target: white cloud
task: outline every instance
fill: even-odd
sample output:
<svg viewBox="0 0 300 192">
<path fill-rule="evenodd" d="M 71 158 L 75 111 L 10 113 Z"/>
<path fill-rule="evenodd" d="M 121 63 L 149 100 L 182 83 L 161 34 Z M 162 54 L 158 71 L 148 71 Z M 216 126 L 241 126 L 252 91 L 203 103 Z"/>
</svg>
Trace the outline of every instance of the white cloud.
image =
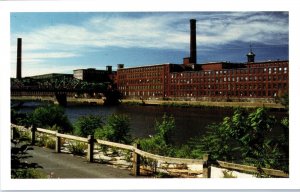
<svg viewBox="0 0 300 192">
<path fill-rule="evenodd" d="M 274 15 L 251 12 L 216 13 L 208 12 L 204 13 L 171 13 L 145 14 L 138 17 L 122 17 L 119 15 L 93 17 L 86 21 L 77 25 L 65 24 L 55 24 L 28 32 L 22 32 L 12 35 L 12 63 L 14 63 L 17 37 L 22 37 L 23 41 L 24 59 L 31 64 L 36 64 L 43 62 L 47 59 L 77 57 L 81 56 L 81 53 L 97 48 L 104 48 L 108 46 L 127 48 L 145 48 L 168 49 L 188 49 L 189 45 L 189 19 L 193 18 L 197 19 L 197 38 L 198 44 L 202 47 L 209 47 L 213 48 L 221 44 L 231 43 L 235 41 L 254 42 L 258 42 L 268 44 L 278 44 L 287 43 L 288 35 L 288 18 L 281 17 Z"/>
</svg>

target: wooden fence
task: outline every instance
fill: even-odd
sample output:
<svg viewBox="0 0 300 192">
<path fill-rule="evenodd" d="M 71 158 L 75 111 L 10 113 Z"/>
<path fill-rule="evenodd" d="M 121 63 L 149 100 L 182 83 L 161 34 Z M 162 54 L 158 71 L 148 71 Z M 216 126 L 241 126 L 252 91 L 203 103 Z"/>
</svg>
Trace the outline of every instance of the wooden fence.
<svg viewBox="0 0 300 192">
<path fill-rule="evenodd" d="M 136 176 L 140 175 L 140 171 L 141 157 L 148 158 L 157 161 L 163 162 L 167 164 L 194 164 L 203 165 L 203 170 L 202 172 L 203 178 L 210 178 L 210 171 L 209 160 L 208 155 L 204 155 L 202 159 L 188 159 L 168 157 L 153 154 L 143 151 L 139 148 L 139 144 L 129 145 L 122 144 L 103 140 L 98 139 L 94 139 L 93 135 L 89 135 L 87 138 L 71 135 L 59 133 L 56 131 L 41 128 L 29 127 L 31 128 L 26 128 L 22 126 L 11 124 L 12 132 L 13 136 L 13 131 L 17 128 L 17 129 L 27 131 L 31 130 L 31 144 L 34 145 L 36 141 L 36 132 L 47 134 L 55 137 L 56 142 L 55 147 L 56 152 L 59 153 L 61 152 L 61 138 L 82 142 L 88 144 L 87 155 L 86 159 L 90 162 L 93 162 L 94 152 L 94 144 L 106 145 L 107 146 L 131 151 L 133 155 L 132 168 L 132 174 Z"/>
<path fill-rule="evenodd" d="M 288 178 L 289 176 L 290 175 L 284 172 L 285 171 L 271 169 L 263 168 L 260 169 L 256 167 L 232 163 L 221 161 L 217 161 L 218 165 L 222 168 L 231 169 L 229 170 L 234 170 L 251 173 L 254 174 L 263 174 L 271 176 L 278 177 Z"/>
<path fill-rule="evenodd" d="M 122 144 L 103 140 L 97 139 L 90 135 L 86 138 L 77 136 L 59 133 L 56 131 L 40 128 L 30 127 L 32 141 L 30 142 L 34 145 L 36 141 L 36 132 L 42 133 L 54 136 L 56 139 L 55 149 L 57 153 L 61 152 L 61 138 L 82 142 L 88 144 L 87 155 L 87 159 L 89 162 L 93 162 L 94 152 L 94 144 L 104 145 L 130 151 L 133 153 L 132 170 L 132 174 L 136 176 L 140 175 L 140 171 L 141 157 L 143 157 L 162 162 L 169 164 L 194 164 L 203 165 L 203 171 L 202 169 L 203 178 L 210 178 L 211 172 L 209 155 L 205 154 L 202 159 L 188 159 L 168 157 L 152 154 L 141 150 L 139 144 L 129 145 Z M 264 168 L 259 169 L 256 167 L 237 164 L 221 161 L 217 161 L 219 167 L 227 169 L 240 171 L 254 174 L 261 173 L 272 176 L 279 177 L 289 177 L 289 175 L 281 170 L 277 170 Z M 28 131 L 28 129 L 22 126 L 11 124 L 12 132 L 12 136 L 14 128 L 17 128 L 21 130 Z"/>
</svg>

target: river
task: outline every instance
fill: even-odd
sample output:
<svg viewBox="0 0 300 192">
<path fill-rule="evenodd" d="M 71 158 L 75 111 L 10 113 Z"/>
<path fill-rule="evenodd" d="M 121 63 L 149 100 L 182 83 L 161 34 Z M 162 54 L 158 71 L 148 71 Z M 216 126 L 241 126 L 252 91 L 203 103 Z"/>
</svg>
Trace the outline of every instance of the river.
<svg viewBox="0 0 300 192">
<path fill-rule="evenodd" d="M 78 117 L 85 115 L 99 115 L 104 117 L 104 118 L 114 113 L 119 114 L 124 114 L 128 115 L 130 119 L 131 133 L 134 138 L 144 138 L 149 136 L 155 134 L 155 121 L 160 121 L 163 115 L 172 115 L 175 119 L 176 126 L 174 131 L 173 138 L 176 144 L 182 144 L 187 142 L 190 138 L 203 135 L 207 130 L 207 125 L 221 122 L 224 117 L 232 115 L 233 111 L 231 109 L 217 108 L 187 108 L 179 107 L 157 106 L 149 106 L 127 105 L 112 106 L 90 105 L 70 105 L 65 108 L 66 114 L 71 122 L 74 123 Z M 29 112 L 41 105 L 41 103 L 33 102 L 28 102 L 23 105 L 22 112 Z M 284 116 L 284 112 L 275 112 L 274 115 L 279 119 Z"/>
</svg>

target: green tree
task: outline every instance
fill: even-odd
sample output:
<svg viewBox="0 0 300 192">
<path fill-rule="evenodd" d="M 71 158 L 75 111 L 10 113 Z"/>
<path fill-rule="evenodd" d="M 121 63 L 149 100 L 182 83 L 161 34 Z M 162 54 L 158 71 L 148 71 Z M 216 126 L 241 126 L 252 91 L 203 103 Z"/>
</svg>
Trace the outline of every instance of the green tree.
<svg viewBox="0 0 300 192">
<path fill-rule="evenodd" d="M 51 129 L 54 128 L 59 131 L 64 133 L 68 133 L 72 131 L 72 126 L 67 117 L 63 108 L 57 105 L 49 105 L 45 106 L 39 107 L 34 110 L 29 117 L 31 123 L 38 127 L 47 128 Z"/>
<path fill-rule="evenodd" d="M 280 99 L 280 103 L 288 110 L 289 110 L 289 96 L 286 92 L 282 97 L 278 98 Z"/>
<path fill-rule="evenodd" d="M 82 116 L 77 119 L 74 124 L 74 134 L 79 136 L 86 137 L 89 135 L 94 135 L 95 131 L 97 128 L 101 128 L 103 125 L 103 121 L 101 116 L 89 115 L 87 116 Z"/>
<path fill-rule="evenodd" d="M 285 151 L 284 147 L 288 146 L 288 144 L 283 146 L 275 139 L 270 137 L 271 131 L 276 123 L 276 119 L 272 116 L 268 115 L 268 111 L 264 108 L 258 108 L 253 112 L 248 114 L 245 110 L 240 109 L 236 109 L 232 117 L 228 117 L 224 118 L 223 122 L 219 124 L 214 124 L 209 126 L 209 131 L 203 137 L 198 140 L 199 142 L 196 148 L 209 153 L 213 160 L 237 161 L 239 163 L 245 163 L 259 167 L 276 168 L 282 168 L 284 164 L 288 165 L 287 161 L 283 162 L 281 161 L 283 156 L 284 156 L 283 151 Z M 287 141 L 286 136 L 283 140 Z M 286 125 L 286 121 L 284 121 L 285 124 Z"/>
<path fill-rule="evenodd" d="M 171 116 L 169 117 L 165 114 L 162 118 L 162 122 L 156 121 L 155 126 L 155 128 L 156 134 L 148 138 L 138 140 L 141 146 L 141 149 L 154 154 L 172 156 L 174 155 L 174 149 L 172 146 L 173 142 L 172 140 L 172 136 L 175 126 L 175 121 L 173 117 Z"/>
<path fill-rule="evenodd" d="M 107 122 L 102 128 L 98 128 L 95 133 L 95 137 L 101 139 L 110 141 L 115 142 L 128 144 L 131 143 L 132 139 L 130 133 L 130 121 L 128 116 L 124 115 L 121 115 L 113 114 L 108 117 Z"/>
</svg>

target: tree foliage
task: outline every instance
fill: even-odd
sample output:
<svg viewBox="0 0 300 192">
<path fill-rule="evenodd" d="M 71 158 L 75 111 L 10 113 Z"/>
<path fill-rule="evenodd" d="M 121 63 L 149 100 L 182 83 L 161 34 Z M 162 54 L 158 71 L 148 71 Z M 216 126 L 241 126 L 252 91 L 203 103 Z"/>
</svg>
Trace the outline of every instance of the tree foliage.
<svg viewBox="0 0 300 192">
<path fill-rule="evenodd" d="M 274 116 L 270 116 L 265 108 L 257 108 L 253 113 L 248 113 L 244 110 L 240 109 L 236 109 L 232 117 L 225 117 L 220 124 L 214 124 L 209 126 L 209 131 L 202 137 L 198 139 L 198 144 L 193 148 L 210 154 L 213 160 L 218 160 L 233 161 L 239 163 L 244 163 L 260 167 L 288 170 L 288 137 L 284 136 L 279 138 L 282 140 L 271 138 L 270 136 L 272 129 L 277 122 Z M 288 133 L 288 121 L 286 118 L 282 124 Z"/>
<path fill-rule="evenodd" d="M 103 121 L 101 116 L 92 115 L 88 115 L 86 116 L 82 116 L 77 119 L 74 124 L 74 134 L 79 136 L 86 137 L 89 135 L 94 135 L 95 131 L 97 128 L 101 128 L 103 125 Z"/>
<path fill-rule="evenodd" d="M 130 133 L 130 121 L 128 116 L 124 115 L 113 114 L 108 117 L 107 122 L 102 128 L 98 128 L 95 133 L 95 137 L 101 139 L 110 141 L 115 142 L 128 144 L 131 143 L 132 139 Z"/>
<path fill-rule="evenodd" d="M 161 122 L 157 121 L 156 120 L 155 127 L 155 131 L 156 131 L 155 135 L 148 137 L 150 138 L 140 139 L 139 142 L 141 146 L 141 149 L 154 154 L 171 156 L 175 155 L 173 153 L 174 151 L 172 147 L 172 143 L 173 143 L 172 139 L 172 135 L 175 127 L 175 121 L 173 117 L 172 116 L 168 117 L 167 115 L 164 115 Z"/>
<path fill-rule="evenodd" d="M 57 105 L 47 105 L 45 106 L 39 107 L 34 110 L 29 116 L 29 122 L 34 125 L 38 127 L 48 128 L 57 130 L 60 132 L 64 133 L 68 133 L 72 131 L 72 126 L 67 117 L 63 108 Z"/>
</svg>

